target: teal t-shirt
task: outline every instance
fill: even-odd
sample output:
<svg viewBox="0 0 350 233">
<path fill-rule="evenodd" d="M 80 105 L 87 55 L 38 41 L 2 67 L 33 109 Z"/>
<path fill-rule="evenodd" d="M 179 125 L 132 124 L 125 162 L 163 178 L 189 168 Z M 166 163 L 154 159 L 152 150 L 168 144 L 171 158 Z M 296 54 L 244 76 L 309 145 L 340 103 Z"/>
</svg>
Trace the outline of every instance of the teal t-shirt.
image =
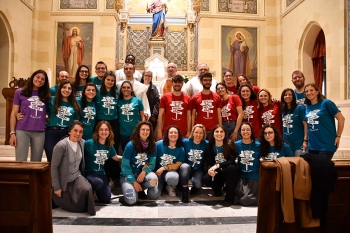
<svg viewBox="0 0 350 233">
<path fill-rule="evenodd" d="M 141 121 L 141 118 L 140 111 L 144 111 L 144 107 L 142 102 L 141 99 L 134 97 L 130 98 L 132 99 L 126 100 L 122 99 L 118 99 L 117 103 L 118 103 L 119 122 L 120 124 L 120 135 L 127 137 L 131 136 L 132 133 L 137 123 Z"/>
<path fill-rule="evenodd" d="M 102 84 L 102 80 L 98 79 L 98 76 L 94 76 L 90 77 L 90 82 L 95 84 L 98 88 L 100 88 Z"/>
<path fill-rule="evenodd" d="M 118 119 L 117 101 L 118 99 L 118 91 L 116 91 L 116 97 L 113 97 L 110 92 L 108 92 L 104 95 L 100 94 L 100 90 L 98 87 L 98 92 L 96 97 L 97 101 L 96 100 L 97 118 L 99 120 L 113 120 Z"/>
<path fill-rule="evenodd" d="M 116 152 L 113 146 L 109 148 L 105 147 L 107 146 L 94 141 L 93 139 L 88 139 L 90 140 L 85 141 L 84 148 L 85 168 L 85 172 L 87 172 L 97 174 L 105 174 L 104 168 L 104 164 L 107 159 L 116 155 Z"/>
<path fill-rule="evenodd" d="M 82 92 L 85 86 L 83 85 L 81 86 L 79 86 L 77 91 L 75 93 L 75 97 L 77 98 L 81 98 L 82 96 Z"/>
<path fill-rule="evenodd" d="M 59 85 L 54 85 L 56 86 L 52 86 L 50 89 L 51 97 L 55 96 L 58 86 Z"/>
<path fill-rule="evenodd" d="M 260 144 L 257 140 L 249 144 L 245 144 L 240 140 L 236 142 L 235 143 L 237 147 L 238 157 L 238 162 L 239 176 L 244 178 L 256 180 L 259 180 L 259 170 L 261 153 L 260 152 Z"/>
<path fill-rule="evenodd" d="M 156 167 L 155 170 L 156 171 L 161 167 L 163 167 L 169 165 L 174 164 L 179 161 L 180 162 L 185 162 L 185 155 L 184 148 L 182 147 L 177 147 L 173 149 L 171 149 L 162 142 L 164 141 L 158 141 L 156 145 L 157 151 Z"/>
<path fill-rule="evenodd" d="M 61 101 L 57 114 L 55 114 L 54 109 L 54 104 L 55 98 L 51 96 L 51 100 L 50 102 L 47 106 L 47 111 L 50 119 L 48 123 L 47 122 L 47 126 L 52 127 L 60 127 L 67 128 L 71 125 L 74 120 L 79 120 L 79 115 L 76 113 L 74 108 L 72 104 L 68 102 L 62 101 Z"/>
<path fill-rule="evenodd" d="M 83 109 L 80 98 L 79 100 L 78 98 L 78 103 L 80 104 L 81 114 L 79 121 L 84 124 L 84 128 L 83 139 L 86 140 L 91 139 L 94 132 L 94 130 L 96 119 L 96 113 L 97 115 L 96 108 L 95 104 L 96 105 L 94 101 L 88 102 L 87 103 L 87 104 Z"/>
<path fill-rule="evenodd" d="M 284 141 L 289 143 L 291 146 L 292 150 L 301 150 L 304 138 L 304 126 L 302 121 L 305 119 L 305 106 L 301 104 L 299 104 L 292 113 L 288 109 L 287 114 L 283 113 L 282 112 L 283 130 L 283 137 Z"/>
<path fill-rule="evenodd" d="M 263 159 L 271 161 L 277 158 L 283 157 L 292 157 L 294 155 L 292 150 L 290 146 L 288 144 L 284 143 L 281 149 L 282 150 L 276 151 L 278 150 L 274 147 L 276 146 L 270 146 L 268 155 Z"/>
<path fill-rule="evenodd" d="M 183 138 L 183 145 L 185 153 L 185 163 L 186 163 L 194 170 L 203 170 L 205 161 L 204 156 L 204 152 L 208 144 L 208 140 L 201 141 L 201 143 L 199 144 L 195 144 L 192 139 L 185 138 L 184 140 Z"/>
</svg>

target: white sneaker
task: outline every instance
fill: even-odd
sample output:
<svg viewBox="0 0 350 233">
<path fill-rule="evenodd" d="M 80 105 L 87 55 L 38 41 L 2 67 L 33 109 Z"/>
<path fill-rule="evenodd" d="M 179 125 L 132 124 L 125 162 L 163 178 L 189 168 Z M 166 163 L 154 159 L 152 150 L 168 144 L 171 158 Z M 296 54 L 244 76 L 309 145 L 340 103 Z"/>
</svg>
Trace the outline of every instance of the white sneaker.
<svg viewBox="0 0 350 233">
<path fill-rule="evenodd" d="M 176 195 L 175 189 L 171 186 L 167 185 L 166 188 L 168 192 L 168 195 L 171 197 L 175 197 Z"/>
</svg>

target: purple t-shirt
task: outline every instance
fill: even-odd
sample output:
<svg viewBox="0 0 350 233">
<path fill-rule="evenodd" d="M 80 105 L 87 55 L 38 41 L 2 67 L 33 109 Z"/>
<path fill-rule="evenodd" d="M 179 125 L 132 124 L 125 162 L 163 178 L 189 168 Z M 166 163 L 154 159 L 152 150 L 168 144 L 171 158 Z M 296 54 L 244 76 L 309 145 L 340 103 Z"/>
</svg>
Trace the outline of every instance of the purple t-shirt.
<svg viewBox="0 0 350 233">
<path fill-rule="evenodd" d="M 32 97 L 27 97 L 21 94 L 22 88 L 18 88 L 15 93 L 13 103 L 15 105 L 19 105 L 19 111 L 24 115 L 23 119 L 17 121 L 16 126 L 16 130 L 37 131 L 45 131 L 46 117 L 46 108 L 45 104 L 39 99 L 38 95 L 38 91 L 32 91 Z"/>
</svg>

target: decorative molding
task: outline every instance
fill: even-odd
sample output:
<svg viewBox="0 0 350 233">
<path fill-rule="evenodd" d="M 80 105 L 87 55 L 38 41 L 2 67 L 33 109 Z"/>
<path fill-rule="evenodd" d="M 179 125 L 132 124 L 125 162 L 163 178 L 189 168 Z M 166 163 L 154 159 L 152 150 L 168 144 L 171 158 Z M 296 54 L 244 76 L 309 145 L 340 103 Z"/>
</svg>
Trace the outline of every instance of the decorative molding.
<svg viewBox="0 0 350 233">
<path fill-rule="evenodd" d="M 21 0 L 29 9 L 33 11 L 34 10 L 34 6 L 32 0 L 30 3 L 29 0 Z"/>
<path fill-rule="evenodd" d="M 223 19 L 227 19 L 244 20 L 262 21 L 266 21 L 266 17 L 261 17 L 253 16 L 249 17 L 235 16 L 228 16 L 227 14 L 223 15 L 215 15 L 203 14 L 199 14 L 197 18 L 197 22 L 199 22 L 201 18 L 210 18 Z"/>
<path fill-rule="evenodd" d="M 74 2 L 70 0 L 60 0 L 60 4 L 59 8 L 62 9 L 70 9 L 74 10 L 79 9 L 97 9 L 97 0 L 85 0 L 84 5 L 84 7 L 75 7 L 71 8 L 71 5 L 75 3 Z M 81 4 L 81 1 L 79 1 L 78 4 Z"/>
<path fill-rule="evenodd" d="M 282 19 L 284 17 L 290 12 L 303 2 L 305 1 L 303 0 L 300 0 L 293 2 L 291 5 L 286 8 L 286 9 L 281 15 Z"/>
<path fill-rule="evenodd" d="M 107 12 L 51 12 L 50 15 L 53 16 L 114 16 L 117 22 L 118 20 L 119 22 L 118 15 L 115 11 L 115 13 L 109 12 L 105 13 Z"/>
</svg>

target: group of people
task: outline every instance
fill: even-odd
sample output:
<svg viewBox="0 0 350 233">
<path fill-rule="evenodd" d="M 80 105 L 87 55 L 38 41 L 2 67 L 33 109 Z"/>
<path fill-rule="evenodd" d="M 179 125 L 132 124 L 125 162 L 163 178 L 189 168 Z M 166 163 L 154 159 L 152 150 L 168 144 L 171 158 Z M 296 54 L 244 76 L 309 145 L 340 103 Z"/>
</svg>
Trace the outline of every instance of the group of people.
<svg viewBox="0 0 350 233">
<path fill-rule="evenodd" d="M 282 156 L 298 156 L 305 150 L 331 159 L 338 146 L 343 129 L 345 119 L 334 103 L 323 96 L 316 85 L 312 83 L 305 85 L 305 77 L 301 71 L 293 71 L 292 81 L 296 89 L 285 88 L 282 93 L 280 101 L 273 98 L 268 90 L 253 86 L 248 77 L 241 75 L 236 78 L 231 70 L 224 71 L 222 82 L 217 83 L 209 71 L 209 67 L 203 63 L 197 66 L 197 75 L 185 84 L 182 76 L 177 74 L 177 65 L 170 62 L 167 67 L 168 77 L 160 85 L 160 95 L 156 86 L 152 82 L 152 71 L 146 69 L 140 77 L 135 68 L 135 56 L 128 55 L 124 67 L 116 72 L 107 70 L 107 65 L 101 61 L 96 64 L 95 69 L 97 76 L 90 77 L 90 69 L 84 65 L 78 66 L 74 82 L 70 82 L 66 71 L 59 72 L 56 85 L 50 88 L 46 71 L 38 70 L 33 73 L 24 87 L 16 90 L 10 120 L 10 144 L 16 147 L 16 161 L 27 161 L 28 156 L 25 152 L 31 148 L 31 161 L 41 161 L 43 149 L 51 165 L 53 197 L 54 204 L 69 211 L 95 213 L 93 191 L 101 203 L 109 203 L 111 195 L 110 181 L 120 181 L 125 203 L 129 205 L 135 204 L 139 198 L 157 199 L 165 188 L 169 196 L 176 196 L 176 190 L 182 191 L 182 202 L 189 202 L 190 196 L 199 194 L 203 184 L 212 188 L 214 196 L 221 197 L 225 191 L 224 207 L 234 204 L 257 205 L 258 195 L 259 165 L 261 161 L 269 161 Z M 338 126 L 336 130 L 334 119 L 337 119 Z M 192 180 L 192 188 L 187 185 Z"/>
</svg>

